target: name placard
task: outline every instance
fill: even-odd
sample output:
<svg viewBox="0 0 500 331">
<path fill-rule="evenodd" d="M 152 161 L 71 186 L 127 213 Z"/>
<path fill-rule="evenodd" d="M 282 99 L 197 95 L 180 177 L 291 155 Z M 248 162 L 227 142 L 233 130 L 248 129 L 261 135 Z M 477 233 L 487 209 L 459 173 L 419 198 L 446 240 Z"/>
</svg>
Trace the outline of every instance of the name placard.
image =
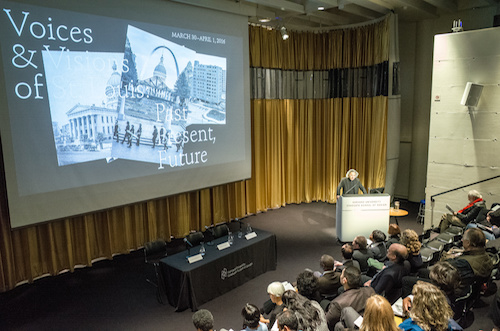
<svg viewBox="0 0 500 331">
<path fill-rule="evenodd" d="M 255 232 L 251 232 L 251 233 L 246 234 L 245 237 L 247 240 L 253 239 L 253 238 L 257 237 L 257 234 Z"/>
<path fill-rule="evenodd" d="M 199 261 L 203 259 L 203 256 L 201 254 L 198 254 L 191 256 L 187 258 L 189 263 L 191 264 L 195 262 Z"/>
<path fill-rule="evenodd" d="M 222 250 L 230 247 L 230 246 L 229 242 L 225 242 L 223 243 L 222 243 L 218 245 L 217 246 L 218 250 Z"/>
</svg>

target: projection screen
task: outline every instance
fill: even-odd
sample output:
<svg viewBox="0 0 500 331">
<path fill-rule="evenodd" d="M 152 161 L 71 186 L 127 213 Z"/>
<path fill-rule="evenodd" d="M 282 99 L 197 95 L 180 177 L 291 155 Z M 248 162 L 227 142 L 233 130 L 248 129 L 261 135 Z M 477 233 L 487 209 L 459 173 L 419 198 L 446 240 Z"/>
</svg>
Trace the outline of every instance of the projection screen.
<svg viewBox="0 0 500 331">
<path fill-rule="evenodd" d="M 197 8 L 161 0 L 127 1 L 2 1 L 0 16 L 0 129 L 4 160 L 11 226 L 15 228 L 147 200 L 249 178 L 251 173 L 248 30 L 246 17 Z"/>
</svg>

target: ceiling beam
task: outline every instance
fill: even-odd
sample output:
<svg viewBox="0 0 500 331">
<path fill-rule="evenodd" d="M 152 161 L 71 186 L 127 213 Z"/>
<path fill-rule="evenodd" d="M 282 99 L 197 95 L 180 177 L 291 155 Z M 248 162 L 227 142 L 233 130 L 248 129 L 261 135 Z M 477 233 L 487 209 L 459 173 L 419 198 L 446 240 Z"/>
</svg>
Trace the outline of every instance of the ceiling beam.
<svg viewBox="0 0 500 331">
<path fill-rule="evenodd" d="M 285 0 L 245 0 L 245 2 L 248 2 L 269 7 L 274 8 L 285 11 L 292 12 L 299 14 L 305 14 L 305 9 L 304 5 L 298 4 L 297 3 Z"/>
<path fill-rule="evenodd" d="M 458 11 L 458 6 L 456 2 L 455 1 L 445 0 L 425 0 L 425 1 L 438 8 L 445 10 L 449 12 L 454 12 Z"/>
<path fill-rule="evenodd" d="M 339 7 L 339 10 L 355 15 L 366 18 L 371 20 L 377 18 L 381 15 L 376 12 L 368 8 L 357 6 L 359 5 L 351 4 L 347 4 L 342 8 Z"/>
<path fill-rule="evenodd" d="M 372 1 L 368 0 L 349 0 L 349 2 L 357 5 L 361 7 L 367 8 L 371 10 L 382 14 L 386 14 L 390 12 L 392 8 L 388 8 L 380 5 Z"/>
<path fill-rule="evenodd" d="M 437 8 L 434 6 L 424 1 L 420 0 L 399 0 L 401 3 L 409 7 L 411 7 L 415 9 L 430 15 L 433 16 L 437 16 Z"/>
<path fill-rule="evenodd" d="M 311 16 L 319 18 L 321 23 L 326 24 L 324 23 L 328 23 L 331 25 L 344 25 L 351 24 L 352 20 L 348 17 L 347 17 L 340 15 L 329 13 L 324 11 L 320 11 L 316 10 L 315 12 L 308 13 L 307 16 Z"/>
<path fill-rule="evenodd" d="M 197 0 L 170 0 L 170 1 L 194 6 L 199 7 L 211 9 L 219 11 L 231 13 L 249 17 L 264 17 L 275 18 L 275 12 L 263 9 L 256 6 L 246 4 L 239 2 L 239 3 L 221 0 L 205 0 L 201 1 Z"/>
</svg>

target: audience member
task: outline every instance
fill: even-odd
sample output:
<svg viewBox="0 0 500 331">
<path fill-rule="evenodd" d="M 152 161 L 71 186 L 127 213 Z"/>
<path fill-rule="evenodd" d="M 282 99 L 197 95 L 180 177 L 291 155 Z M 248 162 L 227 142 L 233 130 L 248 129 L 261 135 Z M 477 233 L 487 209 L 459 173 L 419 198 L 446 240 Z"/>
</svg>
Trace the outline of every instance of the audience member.
<svg viewBox="0 0 500 331">
<path fill-rule="evenodd" d="M 402 232 L 400 243 L 405 246 L 408 252 L 408 257 L 407 259 L 411 266 L 411 273 L 416 273 L 423 265 L 422 257 L 420 253 L 421 246 L 422 246 L 417 234 L 414 230 L 407 229 Z"/>
<path fill-rule="evenodd" d="M 352 243 L 345 243 L 341 248 L 341 253 L 343 258 L 342 262 L 342 266 L 338 268 L 340 271 L 348 267 L 349 266 L 353 266 L 359 269 L 360 271 L 360 266 L 359 262 L 353 259 L 353 250 Z"/>
<path fill-rule="evenodd" d="M 395 243 L 399 243 L 400 239 L 401 231 L 399 225 L 392 223 L 390 223 L 388 231 L 389 237 L 386 242 L 386 247 L 389 248 L 391 244 Z"/>
<path fill-rule="evenodd" d="M 387 300 L 387 299 L 379 295 L 374 295 L 367 299 L 366 306 L 360 328 L 361 331 L 400 331 L 400 330 L 395 322 L 394 315 L 391 305 Z M 354 321 L 361 315 L 350 307 L 346 307 L 342 312 L 342 325 L 338 324 L 335 330 L 343 330 L 343 326 L 353 329 L 355 325 Z"/>
<path fill-rule="evenodd" d="M 500 208 L 495 210 L 491 210 L 486 213 L 484 220 L 479 221 L 479 215 L 477 219 L 477 223 L 472 222 L 468 224 L 466 228 L 478 228 L 484 232 L 486 239 L 490 240 L 494 240 L 500 237 Z"/>
<path fill-rule="evenodd" d="M 422 331 L 430 331 L 463 330 L 456 322 L 451 319 L 453 314 L 444 294 L 441 290 L 434 285 L 428 282 L 418 281 L 414 287 L 412 292 L 413 294 L 412 307 L 409 313 L 409 318 L 399 325 L 400 328 L 405 331 L 409 330 Z"/>
<path fill-rule="evenodd" d="M 372 280 L 368 281 L 365 285 L 372 286 L 377 294 L 385 296 L 392 305 L 401 295 L 402 281 L 403 277 L 408 275 L 410 270 L 410 266 L 406 259 L 408 254 L 406 247 L 400 244 L 392 244 L 389 248 L 387 255 L 389 260 L 386 266 L 374 276 Z"/>
<path fill-rule="evenodd" d="M 213 316 L 210 311 L 209 311 L 205 309 L 201 309 L 199 310 L 193 314 L 192 319 L 193 323 L 195 327 L 198 331 L 213 331 L 214 324 L 214 320 Z"/>
<path fill-rule="evenodd" d="M 455 303 L 457 293 L 461 283 L 460 274 L 456 268 L 448 262 L 444 261 L 440 261 L 430 267 L 429 279 L 415 277 L 413 276 L 408 276 L 403 278 L 403 291 L 402 295 L 403 299 L 403 312 L 409 312 L 411 305 L 411 294 L 413 287 L 419 280 L 431 282 L 433 284 L 443 291 L 453 311 L 455 317 L 458 318 L 461 312 L 460 308 Z"/>
<path fill-rule="evenodd" d="M 360 287 L 360 282 L 361 274 L 358 268 L 350 266 L 343 270 L 340 279 L 344 288 L 344 292 L 331 301 L 327 309 L 326 318 L 329 330 L 334 330 L 335 326 L 340 320 L 342 309 L 346 307 L 352 307 L 355 311 L 360 312 L 365 309 L 366 300 L 376 293 L 372 287 Z"/>
<path fill-rule="evenodd" d="M 500 205 L 500 203 L 496 202 L 494 203 L 492 203 L 491 207 L 489 210 L 487 209 L 486 208 L 481 210 L 474 221 L 474 222 L 479 223 L 481 223 L 485 221 L 488 213 L 493 212 L 499 209 Z M 500 226 L 500 224 L 497 224 L 497 226 Z"/>
<path fill-rule="evenodd" d="M 367 249 L 367 242 L 366 237 L 362 236 L 356 236 L 352 242 L 353 252 L 353 259 L 359 262 L 361 272 L 366 273 L 369 267 L 368 262 L 368 258 L 374 258 L 373 253 Z"/>
<path fill-rule="evenodd" d="M 283 295 L 283 300 L 286 310 L 294 311 L 299 321 L 299 329 L 303 331 L 328 331 L 325 316 L 325 312 L 317 302 L 313 300 L 310 300 L 303 296 L 292 290 L 287 290 Z"/>
<path fill-rule="evenodd" d="M 318 278 L 314 276 L 313 272 L 309 271 L 310 270 L 305 270 L 297 276 L 296 284 L 298 293 L 304 296 L 308 299 L 317 301 L 318 303 L 321 302 L 321 296 L 319 292 L 319 285 Z"/>
<path fill-rule="evenodd" d="M 298 320 L 296 314 L 291 310 L 287 310 L 278 314 L 277 319 L 278 327 L 279 331 L 297 331 L 299 330 L 298 325 Z"/>
<path fill-rule="evenodd" d="M 374 258 L 381 262 L 385 261 L 387 257 L 387 251 L 385 242 L 386 236 L 382 231 L 378 230 L 374 230 L 370 235 L 370 239 L 372 242 L 369 248 L 370 250 L 373 254 Z"/>
<path fill-rule="evenodd" d="M 486 240 L 484 233 L 475 227 L 470 229 L 466 230 L 462 238 L 463 249 L 452 249 L 451 254 L 445 254 L 442 260 L 446 260 L 456 268 L 460 275 L 463 285 L 467 287 L 473 283 L 476 278 L 480 278 L 486 280 L 490 277 L 493 266 L 491 259 L 485 250 Z"/>
<path fill-rule="evenodd" d="M 271 329 L 274 324 L 276 319 L 276 315 L 284 309 L 284 305 L 282 300 L 282 296 L 285 291 L 284 285 L 280 282 L 274 282 L 268 285 L 267 291 L 270 297 L 270 299 L 274 307 L 271 309 L 263 309 L 263 313 L 268 315 L 268 319 L 261 317 L 261 322 L 267 324 L 268 329 Z"/>
<path fill-rule="evenodd" d="M 268 331 L 268 328 L 266 324 L 260 321 L 261 317 L 261 314 L 258 307 L 252 304 L 247 303 L 243 308 L 241 312 L 243 319 L 243 327 L 242 331 L 249 331 L 253 330 L 262 331 Z"/>
<path fill-rule="evenodd" d="M 472 190 L 468 192 L 468 196 L 469 204 L 457 212 L 455 212 L 452 214 L 446 214 L 441 217 L 441 221 L 439 226 L 441 234 L 451 225 L 465 227 L 469 222 L 473 220 L 477 217 L 481 210 L 486 208 L 485 202 L 482 198 L 481 194 L 477 190 Z"/>
<path fill-rule="evenodd" d="M 332 296 L 337 295 L 339 286 L 341 286 L 340 281 L 340 272 L 335 271 L 335 261 L 333 257 L 329 255 L 323 254 L 320 259 L 320 265 L 323 271 L 323 272 L 319 274 L 314 274 L 318 279 L 318 289 L 319 293 L 323 296 Z"/>
</svg>

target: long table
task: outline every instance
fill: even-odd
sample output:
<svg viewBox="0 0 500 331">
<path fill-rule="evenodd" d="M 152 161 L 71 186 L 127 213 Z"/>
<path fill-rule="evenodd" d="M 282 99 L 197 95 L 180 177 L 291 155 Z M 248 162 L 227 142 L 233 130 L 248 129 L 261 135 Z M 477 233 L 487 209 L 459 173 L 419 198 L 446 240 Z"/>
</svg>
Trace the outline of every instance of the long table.
<svg viewBox="0 0 500 331">
<path fill-rule="evenodd" d="M 233 246 L 219 251 L 217 245 L 228 240 L 226 236 L 214 240 L 212 245 L 205 244 L 206 252 L 203 260 L 190 264 L 187 260 L 188 252 L 184 251 L 164 258 L 160 262 L 162 276 L 167 297 L 170 304 L 180 311 L 190 308 L 195 312 L 199 306 L 227 292 L 253 278 L 270 270 L 275 270 L 277 265 L 276 238 L 274 234 L 262 230 L 254 229 L 258 237 L 248 240 L 244 237 L 238 238 L 235 232 Z M 198 254 L 200 246 L 191 248 L 191 255 Z"/>
</svg>

